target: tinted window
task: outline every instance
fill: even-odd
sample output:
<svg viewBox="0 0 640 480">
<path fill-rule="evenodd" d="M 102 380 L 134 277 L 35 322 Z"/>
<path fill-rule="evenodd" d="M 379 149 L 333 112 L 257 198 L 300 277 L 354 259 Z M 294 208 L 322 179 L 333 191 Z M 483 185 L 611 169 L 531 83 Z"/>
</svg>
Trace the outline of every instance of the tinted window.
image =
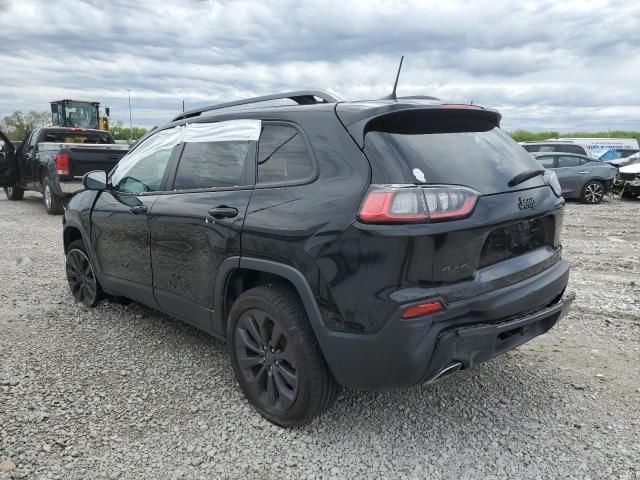
<svg viewBox="0 0 640 480">
<path fill-rule="evenodd" d="M 540 168 L 539 164 L 507 134 L 495 126 L 488 131 L 465 131 L 450 133 L 407 134 L 372 131 L 365 135 L 365 152 L 372 164 L 375 183 L 400 183 L 454 184 L 469 186 L 484 194 L 508 191 L 508 181 L 519 173 Z M 532 183 L 541 179 L 531 179 Z"/>
<path fill-rule="evenodd" d="M 166 167 L 174 149 L 160 149 L 138 160 L 125 174 L 115 187 L 118 191 L 130 193 L 139 193 L 160 190 Z"/>
<path fill-rule="evenodd" d="M 545 168 L 554 168 L 554 156 L 539 156 L 541 157 L 536 157 L 536 158 L 541 165 Z"/>
<path fill-rule="evenodd" d="M 537 151 L 540 152 L 552 152 L 557 151 L 556 146 L 554 145 L 540 145 Z"/>
<path fill-rule="evenodd" d="M 526 151 L 531 152 L 538 152 L 540 149 L 541 148 L 537 145 L 523 145 L 523 147 Z"/>
<path fill-rule="evenodd" d="M 310 177 L 313 171 L 313 167 L 304 142 L 298 131 L 294 127 L 270 125 L 264 127 L 260 137 L 258 155 L 258 183 L 273 182 L 286 182 L 304 179 Z"/>
<path fill-rule="evenodd" d="M 557 145 L 556 147 L 556 151 L 568 153 L 583 154 L 585 153 L 585 151 L 581 146 L 577 145 Z"/>
<path fill-rule="evenodd" d="M 560 156 L 558 165 L 560 168 L 567 167 L 573 167 L 580 166 L 581 164 L 581 159 L 580 157 L 570 156 Z"/>
<path fill-rule="evenodd" d="M 179 164 L 174 184 L 174 190 L 180 190 L 221 187 L 232 187 L 246 184 L 245 180 L 246 163 L 250 145 L 249 141 L 224 141 L 220 142 L 200 142 L 186 143 Z"/>
</svg>

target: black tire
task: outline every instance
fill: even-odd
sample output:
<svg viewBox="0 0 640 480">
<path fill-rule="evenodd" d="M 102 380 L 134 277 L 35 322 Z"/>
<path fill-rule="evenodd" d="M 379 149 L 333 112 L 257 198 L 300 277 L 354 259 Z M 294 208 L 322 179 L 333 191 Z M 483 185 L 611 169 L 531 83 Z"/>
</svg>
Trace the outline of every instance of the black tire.
<svg viewBox="0 0 640 480">
<path fill-rule="evenodd" d="M 231 310 L 227 327 L 227 337 L 232 366 L 236 377 L 245 395 L 256 410 L 265 418 L 271 422 L 284 427 L 293 427 L 307 424 L 332 405 L 340 390 L 328 367 L 317 343 L 306 313 L 296 293 L 284 285 L 264 285 L 250 289 L 238 297 Z"/>
<path fill-rule="evenodd" d="M 7 199 L 11 201 L 19 201 L 23 199 L 25 191 L 21 188 L 17 187 L 5 187 L 4 189 Z"/>
<path fill-rule="evenodd" d="M 95 271 L 82 240 L 75 240 L 69 246 L 67 250 L 66 261 L 66 273 L 69 286 L 72 294 L 76 302 L 81 303 L 88 307 L 93 307 L 105 296 L 95 274 Z"/>
<path fill-rule="evenodd" d="M 46 176 L 42 180 L 43 203 L 48 214 L 53 215 L 57 215 L 63 213 L 64 199 L 60 197 L 55 194 L 52 188 L 50 177 Z"/>
<path fill-rule="evenodd" d="M 596 180 L 593 180 L 586 183 L 583 187 L 580 200 L 584 203 L 593 204 L 597 204 L 601 202 L 604 196 L 605 192 L 604 185 L 600 182 Z"/>
</svg>

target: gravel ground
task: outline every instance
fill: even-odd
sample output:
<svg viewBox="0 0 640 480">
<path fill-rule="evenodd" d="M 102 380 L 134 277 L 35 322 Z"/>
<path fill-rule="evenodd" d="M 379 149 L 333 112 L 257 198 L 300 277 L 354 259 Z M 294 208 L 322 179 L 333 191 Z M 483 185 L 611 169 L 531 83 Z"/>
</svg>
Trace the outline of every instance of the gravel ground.
<svg viewBox="0 0 640 480">
<path fill-rule="evenodd" d="M 330 411 L 307 427 L 288 431 L 271 425 L 251 410 L 234 381 L 224 344 L 186 325 L 137 304 L 122 306 L 106 302 L 91 310 L 74 305 L 64 280 L 60 217 L 45 215 L 38 195 L 28 194 L 24 202 L 0 201 L 0 457 L 0 478 L 71 479 L 352 478 L 615 478 L 640 479 L 640 212 L 640 201 L 610 200 L 599 206 L 567 204 L 564 235 L 565 255 L 573 265 L 570 288 L 579 295 L 569 316 L 548 334 L 477 368 L 455 374 L 434 385 L 381 394 L 345 391 Z"/>
</svg>

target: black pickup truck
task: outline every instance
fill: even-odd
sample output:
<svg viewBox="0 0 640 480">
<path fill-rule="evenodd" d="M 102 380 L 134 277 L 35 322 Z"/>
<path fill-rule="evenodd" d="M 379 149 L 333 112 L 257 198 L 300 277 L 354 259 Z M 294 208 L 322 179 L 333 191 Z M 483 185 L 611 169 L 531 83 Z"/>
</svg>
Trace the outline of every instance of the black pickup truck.
<svg viewBox="0 0 640 480">
<path fill-rule="evenodd" d="M 104 131 L 74 128 L 42 127 L 33 130 L 17 149 L 0 131 L 0 187 L 4 187 L 8 200 L 21 200 L 26 190 L 37 191 L 43 194 L 44 206 L 49 214 L 62 214 L 65 198 L 82 189 L 81 179 L 84 174 L 93 170 L 101 170 L 110 171 L 128 151 L 128 145 L 116 144 L 110 133 Z"/>
</svg>

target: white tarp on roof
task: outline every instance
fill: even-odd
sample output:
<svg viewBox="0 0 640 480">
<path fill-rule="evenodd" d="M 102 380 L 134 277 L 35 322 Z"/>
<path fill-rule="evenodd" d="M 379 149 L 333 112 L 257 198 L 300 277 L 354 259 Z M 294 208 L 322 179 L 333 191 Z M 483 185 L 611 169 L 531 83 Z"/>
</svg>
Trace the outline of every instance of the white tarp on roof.
<svg viewBox="0 0 640 480">
<path fill-rule="evenodd" d="M 140 159 L 145 158 L 158 150 L 174 148 L 178 144 L 185 142 L 195 143 L 200 142 L 247 141 L 258 141 L 261 130 L 261 120 L 243 119 L 211 123 L 202 123 L 188 124 L 161 131 L 148 138 L 129 154 L 122 158 L 111 178 L 111 184 L 116 185 Z"/>
</svg>

